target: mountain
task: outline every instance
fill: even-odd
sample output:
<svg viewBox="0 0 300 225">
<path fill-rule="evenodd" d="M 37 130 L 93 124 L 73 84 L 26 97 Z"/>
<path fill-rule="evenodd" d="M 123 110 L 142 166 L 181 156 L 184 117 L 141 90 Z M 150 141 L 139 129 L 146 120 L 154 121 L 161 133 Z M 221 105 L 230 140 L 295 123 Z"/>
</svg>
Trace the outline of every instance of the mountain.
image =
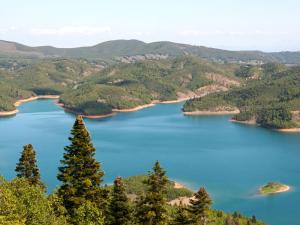
<svg viewBox="0 0 300 225">
<path fill-rule="evenodd" d="M 0 57 L 27 57 L 25 58 L 47 57 L 85 58 L 85 59 L 101 61 L 108 63 L 120 62 L 128 62 L 139 61 L 147 59 L 173 58 L 183 56 L 197 56 L 211 61 L 225 63 L 225 62 L 234 63 L 260 64 L 270 62 L 275 62 L 287 64 L 300 64 L 300 51 L 294 52 L 279 52 L 267 53 L 259 51 L 231 51 L 205 47 L 201 46 L 196 46 L 163 41 L 164 42 L 157 42 L 147 43 L 136 40 L 116 40 L 104 42 L 90 47 L 66 48 L 59 48 L 48 46 L 32 47 L 13 42 L 5 41 L 1 40 L 0 43 Z"/>
</svg>

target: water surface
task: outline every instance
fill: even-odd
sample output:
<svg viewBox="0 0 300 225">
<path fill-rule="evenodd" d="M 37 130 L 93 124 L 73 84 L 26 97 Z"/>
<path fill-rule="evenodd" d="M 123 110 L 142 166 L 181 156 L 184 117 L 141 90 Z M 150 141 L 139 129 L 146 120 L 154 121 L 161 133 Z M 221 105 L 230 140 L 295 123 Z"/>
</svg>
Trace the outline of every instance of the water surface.
<svg viewBox="0 0 300 225">
<path fill-rule="evenodd" d="M 86 124 L 90 132 L 97 151 L 96 157 L 100 161 L 105 172 L 105 183 L 111 183 L 116 176 L 127 176 L 145 173 L 150 170 L 156 160 L 160 160 L 163 167 L 167 170 L 169 177 L 185 184 L 194 190 L 204 185 L 214 199 L 214 208 L 220 209 L 230 212 L 237 210 L 249 216 L 255 214 L 258 218 L 275 225 L 300 225 L 299 203 L 300 199 L 300 134 L 284 134 L 253 126 L 247 126 L 228 122 L 229 116 L 211 117 L 191 117 L 183 116 L 180 111 L 182 104 L 169 104 L 159 105 L 136 112 L 128 113 L 121 113 L 114 117 L 98 120 L 86 120 Z M 14 168 L 24 144 L 32 143 L 36 150 L 43 181 L 47 184 L 50 191 L 60 183 L 56 180 L 57 168 L 64 152 L 63 148 L 68 142 L 69 133 L 74 121 L 74 116 L 65 112 L 50 100 L 39 100 L 24 104 L 19 107 L 20 113 L 13 117 L 0 118 L 0 173 L 8 179 L 15 177 Z M 269 181 L 280 181 L 293 187 L 291 192 L 265 197 L 257 196 L 257 188 Z"/>
</svg>

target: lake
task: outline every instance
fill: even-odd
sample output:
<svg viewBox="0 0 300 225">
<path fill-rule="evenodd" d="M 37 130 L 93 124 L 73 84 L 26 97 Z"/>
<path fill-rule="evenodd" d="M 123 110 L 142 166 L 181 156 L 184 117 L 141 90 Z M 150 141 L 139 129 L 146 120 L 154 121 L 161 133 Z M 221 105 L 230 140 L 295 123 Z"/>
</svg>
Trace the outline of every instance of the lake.
<svg viewBox="0 0 300 225">
<path fill-rule="evenodd" d="M 255 215 L 269 224 L 280 225 L 300 225 L 299 205 L 300 201 L 300 134 L 285 134 L 253 126 L 248 126 L 229 122 L 229 116 L 216 116 L 192 117 L 184 116 L 180 111 L 183 104 L 162 104 L 136 112 L 126 113 L 120 113 L 113 117 L 97 120 L 85 120 L 87 126 L 97 150 L 96 157 L 100 161 L 105 172 L 105 183 L 111 183 L 116 176 L 128 176 L 146 173 L 152 168 L 155 160 L 159 160 L 171 179 L 178 181 L 195 190 L 202 186 L 206 188 L 214 200 L 214 208 L 224 210 L 228 212 L 239 211 L 249 216 Z M 37 157 L 43 180 L 51 192 L 59 183 L 56 178 L 57 168 L 64 152 L 63 148 L 68 144 L 68 136 L 74 122 L 75 117 L 65 112 L 51 100 L 39 100 L 24 104 L 19 107 L 20 113 L 13 117 L 0 118 L 0 174 L 11 180 L 15 175 L 14 170 L 24 144 L 32 143 L 37 153 Z M 258 188 L 269 181 L 278 181 L 293 187 L 290 192 L 264 197 L 257 195 Z"/>
</svg>

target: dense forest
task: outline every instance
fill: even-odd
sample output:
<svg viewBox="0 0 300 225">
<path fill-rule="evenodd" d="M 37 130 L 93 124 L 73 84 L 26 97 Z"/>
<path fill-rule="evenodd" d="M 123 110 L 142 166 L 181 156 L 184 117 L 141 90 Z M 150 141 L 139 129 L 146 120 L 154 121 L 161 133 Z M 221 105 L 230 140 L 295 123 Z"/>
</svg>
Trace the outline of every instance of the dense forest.
<svg viewBox="0 0 300 225">
<path fill-rule="evenodd" d="M 290 67 L 280 64 L 270 63 L 272 64 L 264 64 L 260 66 L 253 66 L 249 65 L 240 67 L 240 69 L 236 71 L 236 76 L 245 78 L 246 80 L 244 84 L 239 87 L 234 88 L 225 92 L 214 93 L 204 97 L 192 99 L 186 102 L 183 108 L 185 112 L 208 110 L 214 111 L 218 107 L 223 108 L 219 106 L 228 107 L 237 107 L 241 112 L 232 118 L 239 121 L 256 121 L 256 123 L 268 128 L 286 128 L 299 127 L 300 125 L 299 115 L 300 103 L 300 67 Z"/>
<path fill-rule="evenodd" d="M 94 158 L 96 150 L 93 145 L 92 141 L 81 116 L 77 116 L 69 137 L 70 143 L 66 148 L 59 167 L 57 178 L 62 184 L 50 194 L 46 194 L 46 187 L 41 178 L 34 148 L 31 144 L 25 145 L 15 169 L 18 177 L 10 181 L 0 178 L 0 224 L 7 225 L 43 225 L 55 224 L 60 225 L 64 224 L 89 225 L 129 225 L 133 224 L 164 225 L 200 224 L 215 225 L 263 225 L 264 223 L 257 220 L 255 216 L 248 218 L 237 212 L 230 214 L 217 210 L 212 210 L 212 200 L 207 191 L 202 186 L 195 194 L 185 188 L 174 189 L 174 182 L 170 181 L 160 164 L 157 160 L 148 175 L 125 178 L 117 177 L 113 185 L 109 186 L 103 184 L 104 173 L 101 168 L 101 164 Z M 187 204 L 170 204 L 170 200 L 175 199 L 181 196 L 192 197 Z"/>
</svg>

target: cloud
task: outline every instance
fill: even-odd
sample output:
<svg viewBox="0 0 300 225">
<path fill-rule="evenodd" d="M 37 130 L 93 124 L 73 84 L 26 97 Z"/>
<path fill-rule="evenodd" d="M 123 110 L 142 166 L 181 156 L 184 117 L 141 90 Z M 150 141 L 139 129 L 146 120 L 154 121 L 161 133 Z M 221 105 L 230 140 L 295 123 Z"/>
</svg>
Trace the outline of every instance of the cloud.
<svg viewBox="0 0 300 225">
<path fill-rule="evenodd" d="M 191 37 L 210 36 L 216 36 L 220 35 L 225 36 L 235 36 L 239 37 L 248 36 L 264 36 L 279 35 L 284 33 L 282 33 L 277 32 L 276 34 L 273 32 L 263 31 L 259 30 L 251 31 L 234 31 L 216 30 L 209 31 L 191 30 L 186 30 L 178 32 L 179 35 L 186 37 Z"/>
<path fill-rule="evenodd" d="M 95 34 L 111 32 L 111 28 L 107 26 L 101 27 L 81 26 L 63 26 L 65 27 L 55 28 L 37 28 L 31 29 L 31 33 L 34 35 L 71 35 L 75 34 L 84 35 L 95 35 Z"/>
</svg>

